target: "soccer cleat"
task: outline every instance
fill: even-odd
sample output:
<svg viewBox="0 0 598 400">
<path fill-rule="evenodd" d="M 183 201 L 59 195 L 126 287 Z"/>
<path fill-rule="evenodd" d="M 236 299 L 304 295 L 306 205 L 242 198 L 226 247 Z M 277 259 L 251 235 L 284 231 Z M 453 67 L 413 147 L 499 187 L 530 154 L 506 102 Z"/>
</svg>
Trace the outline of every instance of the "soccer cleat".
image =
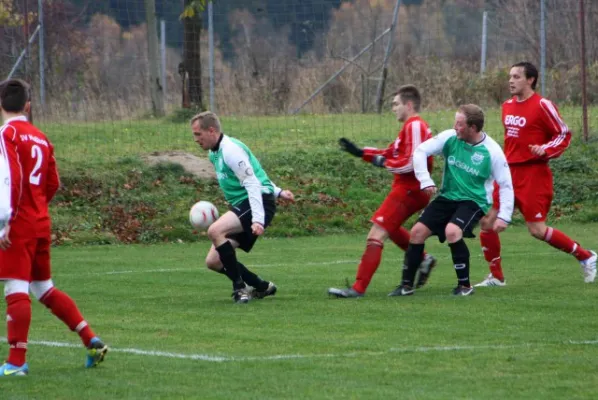
<svg viewBox="0 0 598 400">
<path fill-rule="evenodd" d="M 101 362 L 103 361 L 108 350 L 108 346 L 103 343 L 98 337 L 94 337 L 91 341 L 87 349 L 86 365 L 84 366 L 87 368 L 95 367 Z"/>
<path fill-rule="evenodd" d="M 467 286 L 459 285 L 453 289 L 452 294 L 458 296 L 468 296 L 474 294 L 474 288 L 470 286 Z"/>
<path fill-rule="evenodd" d="M 4 363 L 0 368 L 0 377 L 13 376 L 26 376 L 29 372 L 27 363 L 24 363 L 22 366 L 18 367 L 14 365 L 8 363 Z"/>
<path fill-rule="evenodd" d="M 255 288 L 251 291 L 250 297 L 253 299 L 262 299 L 268 296 L 274 296 L 277 291 L 277 287 L 273 282 L 269 282 L 267 287 L 265 290 L 261 291 Z"/>
<path fill-rule="evenodd" d="M 437 260 L 430 254 L 426 254 L 425 258 L 420 265 L 418 269 L 418 277 L 416 282 L 416 288 L 420 288 L 424 286 L 427 282 L 432 271 L 437 264 Z"/>
<path fill-rule="evenodd" d="M 247 288 L 243 288 L 241 289 L 235 290 L 232 294 L 233 300 L 235 303 L 240 304 L 245 304 L 249 302 L 250 298 L 249 292 Z"/>
<path fill-rule="evenodd" d="M 351 287 L 342 289 L 336 288 L 329 288 L 328 290 L 328 294 L 337 298 L 360 298 L 364 296 L 364 294 L 357 291 Z"/>
<path fill-rule="evenodd" d="M 595 280 L 597 273 L 597 269 L 596 265 L 598 257 L 596 251 L 590 251 L 592 255 L 587 259 L 579 262 L 580 263 L 584 277 L 584 283 L 591 283 Z"/>
<path fill-rule="evenodd" d="M 506 286 L 506 282 L 500 280 L 496 278 L 491 274 L 489 274 L 483 281 L 473 286 L 478 287 L 489 287 L 500 286 L 498 287 Z"/>
<path fill-rule="evenodd" d="M 415 291 L 411 286 L 401 284 L 396 287 L 393 291 L 388 294 L 389 297 L 400 296 L 406 296 L 413 295 Z"/>
</svg>

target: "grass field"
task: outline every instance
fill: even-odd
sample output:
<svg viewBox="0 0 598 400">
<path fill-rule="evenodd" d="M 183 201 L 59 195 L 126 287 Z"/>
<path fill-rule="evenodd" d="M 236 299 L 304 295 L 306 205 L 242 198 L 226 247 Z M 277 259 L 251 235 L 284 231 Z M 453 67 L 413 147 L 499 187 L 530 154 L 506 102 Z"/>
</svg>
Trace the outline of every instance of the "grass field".
<svg viewBox="0 0 598 400">
<path fill-rule="evenodd" d="M 365 298 L 354 300 L 327 299 L 326 289 L 353 278 L 364 243 L 364 234 L 261 240 L 252 253 L 239 258 L 265 278 L 277 282 L 280 291 L 275 297 L 240 305 L 232 304 L 228 280 L 202 267 L 208 243 L 123 246 L 59 247 L 53 251 L 55 283 L 74 297 L 95 330 L 112 348 L 105 362 L 92 371 L 83 369 L 84 353 L 77 338 L 39 304 L 34 305 L 29 351 L 30 376 L 22 379 L 5 379 L 0 385 L 1 399 L 246 399 L 508 399 L 592 399 L 598 392 L 598 325 L 596 310 L 598 287 L 584 283 L 576 260 L 532 239 L 522 227 L 513 227 L 502 236 L 508 287 L 479 289 L 473 297 L 453 298 L 449 293 L 456 282 L 447 247 L 430 240 L 428 249 L 441 260 L 428 286 L 409 298 L 390 298 L 386 296 L 400 278 L 402 252 L 388 244 L 381 266 Z M 589 247 L 598 248 L 597 225 L 560 225 L 562 229 Z M 477 240 L 468 242 L 472 253 L 472 277 L 477 281 L 487 273 Z"/>
</svg>

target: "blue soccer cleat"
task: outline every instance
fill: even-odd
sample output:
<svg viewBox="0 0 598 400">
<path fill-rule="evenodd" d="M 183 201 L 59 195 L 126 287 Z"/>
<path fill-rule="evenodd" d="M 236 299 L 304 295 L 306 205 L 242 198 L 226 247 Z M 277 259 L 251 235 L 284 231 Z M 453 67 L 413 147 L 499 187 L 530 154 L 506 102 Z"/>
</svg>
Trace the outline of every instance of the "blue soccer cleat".
<svg viewBox="0 0 598 400">
<path fill-rule="evenodd" d="M 27 363 L 24 363 L 22 366 L 18 367 L 8 363 L 4 363 L 0 368 L 0 377 L 13 376 L 26 376 L 29 372 Z"/>
<path fill-rule="evenodd" d="M 88 345 L 87 352 L 86 363 L 85 367 L 88 368 L 94 367 L 104 360 L 104 358 L 108 350 L 108 346 L 103 343 L 98 337 L 94 337 L 91 341 L 89 347 Z"/>
</svg>

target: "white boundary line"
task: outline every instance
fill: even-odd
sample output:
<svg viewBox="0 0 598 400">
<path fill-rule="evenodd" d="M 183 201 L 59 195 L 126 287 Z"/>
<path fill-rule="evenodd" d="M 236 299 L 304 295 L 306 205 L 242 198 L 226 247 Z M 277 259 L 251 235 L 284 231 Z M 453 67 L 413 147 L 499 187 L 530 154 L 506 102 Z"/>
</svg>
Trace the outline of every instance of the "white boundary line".
<svg viewBox="0 0 598 400">
<path fill-rule="evenodd" d="M 536 348 L 552 346 L 561 346 L 578 345 L 593 346 L 598 345 L 598 340 L 570 340 L 558 342 L 548 342 L 495 345 L 457 345 L 391 348 L 385 351 L 362 351 L 343 353 L 284 354 L 264 356 L 235 356 L 179 353 L 131 348 L 110 348 L 109 352 L 154 357 L 161 357 L 175 359 L 182 359 L 211 362 L 239 362 L 284 360 L 351 357 L 368 356 L 382 356 L 394 353 L 421 353 L 444 352 L 473 351 L 483 350 L 492 351 L 525 348 Z M 28 344 L 49 347 L 76 348 L 81 350 L 82 345 L 63 342 L 47 341 L 29 341 Z M 0 342 L 7 343 L 6 337 L 0 337 Z"/>
</svg>

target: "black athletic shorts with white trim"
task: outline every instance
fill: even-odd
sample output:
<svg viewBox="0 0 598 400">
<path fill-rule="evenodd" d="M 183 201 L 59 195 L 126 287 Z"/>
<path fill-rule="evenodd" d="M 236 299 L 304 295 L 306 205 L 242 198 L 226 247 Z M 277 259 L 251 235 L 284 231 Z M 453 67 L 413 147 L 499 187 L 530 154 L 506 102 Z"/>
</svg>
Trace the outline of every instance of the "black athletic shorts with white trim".
<svg viewBox="0 0 598 400">
<path fill-rule="evenodd" d="M 439 241 L 442 243 L 446 240 L 445 230 L 448 223 L 452 223 L 458 226 L 462 229 L 464 238 L 474 238 L 473 230 L 476 225 L 484 215 L 483 210 L 474 202 L 469 200 L 463 201 L 457 201 L 446 199 L 440 195 L 431 202 L 428 205 L 420 215 L 418 220 L 432 231 L 432 234 L 438 236 Z"/>
<path fill-rule="evenodd" d="M 239 248 L 246 252 L 250 251 L 254 245 L 258 237 L 252 233 L 252 214 L 250 204 L 248 198 L 242 202 L 234 206 L 230 206 L 230 210 L 238 216 L 241 222 L 243 228 L 243 232 L 227 235 L 228 239 L 233 239 L 239 243 Z M 272 194 L 262 194 L 265 217 L 264 229 L 269 226 L 276 212 L 276 197 Z"/>
</svg>

